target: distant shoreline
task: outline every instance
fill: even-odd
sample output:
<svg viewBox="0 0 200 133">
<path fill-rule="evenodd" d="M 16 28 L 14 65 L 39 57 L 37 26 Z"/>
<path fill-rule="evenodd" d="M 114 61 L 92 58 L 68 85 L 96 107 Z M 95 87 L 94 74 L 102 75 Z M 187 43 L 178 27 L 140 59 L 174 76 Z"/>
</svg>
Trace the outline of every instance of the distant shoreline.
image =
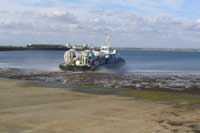
<svg viewBox="0 0 200 133">
<path fill-rule="evenodd" d="M 124 47 L 126 48 L 119 47 L 121 48 L 117 47 L 116 46 L 117 49 L 122 50 L 134 50 L 149 51 L 173 51 L 177 52 L 175 51 L 179 52 L 177 51 L 184 52 L 200 52 L 200 49 L 180 49 L 166 48 L 136 48 L 128 47 L 130 48 L 126 47 L 128 48 Z"/>
<path fill-rule="evenodd" d="M 68 48 L 63 45 L 38 45 L 30 46 L 26 45 L 28 46 L 0 46 L 0 51 L 22 51 L 37 50 L 68 50 Z"/>
<path fill-rule="evenodd" d="M 0 46 L 0 51 L 22 51 L 37 50 L 35 51 L 40 50 L 64 50 L 62 51 L 70 49 L 64 45 L 58 44 L 54 45 L 56 44 L 35 44 L 32 46 L 28 46 L 30 45 L 24 46 Z M 177 52 L 175 51 L 180 52 L 178 51 L 183 52 L 200 52 L 200 49 L 186 49 L 170 48 L 145 48 L 129 47 L 115 47 L 116 49 L 121 50 L 133 50 L 150 51 L 172 51 Z"/>
</svg>

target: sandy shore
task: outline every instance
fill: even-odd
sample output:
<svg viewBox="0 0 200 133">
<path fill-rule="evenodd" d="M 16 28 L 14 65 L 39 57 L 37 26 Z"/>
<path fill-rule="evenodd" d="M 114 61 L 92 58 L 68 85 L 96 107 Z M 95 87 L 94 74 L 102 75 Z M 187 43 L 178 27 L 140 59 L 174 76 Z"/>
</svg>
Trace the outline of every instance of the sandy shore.
<svg viewBox="0 0 200 133">
<path fill-rule="evenodd" d="M 169 133 L 174 132 L 185 133 L 197 131 L 200 125 L 200 110 L 199 105 L 191 105 L 185 106 L 170 104 L 166 104 L 144 100 L 139 100 L 132 97 L 125 97 L 113 95 L 99 95 L 75 92 L 69 90 L 64 88 L 52 88 L 30 84 L 26 81 L 6 80 L 0 80 L 0 132 L 3 133 L 62 133 L 70 132 L 75 133 L 119 133 L 124 132 L 129 133 Z"/>
</svg>

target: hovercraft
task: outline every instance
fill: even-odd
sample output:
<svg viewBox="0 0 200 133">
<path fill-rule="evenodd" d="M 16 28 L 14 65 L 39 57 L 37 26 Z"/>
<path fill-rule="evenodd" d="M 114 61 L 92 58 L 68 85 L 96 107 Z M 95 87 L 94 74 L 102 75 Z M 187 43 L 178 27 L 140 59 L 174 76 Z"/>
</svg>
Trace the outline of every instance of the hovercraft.
<svg viewBox="0 0 200 133">
<path fill-rule="evenodd" d="M 64 53 L 64 63 L 59 65 L 60 69 L 66 71 L 92 71 L 100 69 L 103 67 L 104 68 L 112 69 L 121 67 L 122 66 L 125 64 L 125 60 L 121 57 L 116 49 L 111 49 L 110 44 L 109 36 L 107 34 L 106 37 L 105 42 L 103 45 L 98 51 L 98 49 L 88 48 L 84 48 L 80 49 L 72 48 Z"/>
</svg>

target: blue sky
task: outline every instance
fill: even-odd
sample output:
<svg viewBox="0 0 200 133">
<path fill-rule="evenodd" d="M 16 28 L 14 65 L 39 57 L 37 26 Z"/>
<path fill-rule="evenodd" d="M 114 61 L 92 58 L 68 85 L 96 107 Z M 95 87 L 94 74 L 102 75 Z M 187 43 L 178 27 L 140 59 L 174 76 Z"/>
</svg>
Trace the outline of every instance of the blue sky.
<svg viewBox="0 0 200 133">
<path fill-rule="evenodd" d="M 113 46 L 130 47 L 159 48 L 200 48 L 200 0 L 6 0 L 0 0 L 0 45 L 6 44 L 17 45 L 24 45 L 30 43 L 63 43 L 61 44 L 70 43 L 86 43 L 97 46 L 102 44 L 104 33 L 109 33 L 110 35 Z"/>
</svg>

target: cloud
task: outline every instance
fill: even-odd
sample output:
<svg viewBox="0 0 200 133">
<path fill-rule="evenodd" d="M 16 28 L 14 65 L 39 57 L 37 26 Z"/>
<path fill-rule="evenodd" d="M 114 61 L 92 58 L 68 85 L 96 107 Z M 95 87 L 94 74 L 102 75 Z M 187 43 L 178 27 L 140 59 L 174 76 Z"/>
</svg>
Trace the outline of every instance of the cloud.
<svg viewBox="0 0 200 133">
<path fill-rule="evenodd" d="M 76 17 L 70 13 L 66 11 L 60 11 L 54 10 L 56 11 L 37 12 L 39 13 L 33 12 L 7 12 L 3 11 L 2 13 L 6 16 L 12 16 L 10 17 L 5 19 L 0 19 L 0 31 L 3 32 L 10 32 L 14 33 L 19 32 L 17 33 L 24 32 L 44 32 L 42 33 L 51 32 L 56 32 L 67 31 L 72 29 L 76 29 L 78 27 L 78 23 L 79 23 Z"/>
<path fill-rule="evenodd" d="M 182 7 L 184 0 L 157 0 L 153 1 L 135 0 L 121 0 L 117 1 L 113 0 L 109 1 L 103 0 L 82 0 L 70 2 L 66 2 L 63 0 L 52 0 L 44 1 L 38 0 L 34 1 L 16 0 L 11 7 L 8 3 L 4 2 L 5 6 L 0 5 L 1 9 L 0 10 L 0 42 L 3 40 L 9 42 L 13 42 L 17 41 L 21 43 L 29 43 L 37 41 L 55 43 L 59 42 L 64 43 L 71 42 L 78 43 L 82 42 L 98 44 L 102 41 L 102 37 L 105 32 L 111 34 L 113 43 L 117 46 L 148 47 L 198 47 L 200 42 L 199 38 L 200 32 L 199 19 L 194 20 L 177 16 L 167 9 L 177 10 Z M 127 10 L 125 7 L 131 8 Z M 192 42 L 193 46 L 189 43 Z M 9 33 L 10 39 L 8 36 Z"/>
<path fill-rule="evenodd" d="M 63 24 L 77 24 L 78 22 L 77 18 L 74 15 L 67 11 L 57 10 L 53 10 L 55 11 L 51 11 L 39 14 L 38 17 L 41 17 L 39 18 L 45 20 L 46 18 L 46 21 L 51 20 L 52 23 L 52 21 L 55 22 L 59 22 Z"/>
<path fill-rule="evenodd" d="M 199 25 L 200 23 L 200 19 L 197 19 L 196 23 L 197 22 Z"/>
</svg>

